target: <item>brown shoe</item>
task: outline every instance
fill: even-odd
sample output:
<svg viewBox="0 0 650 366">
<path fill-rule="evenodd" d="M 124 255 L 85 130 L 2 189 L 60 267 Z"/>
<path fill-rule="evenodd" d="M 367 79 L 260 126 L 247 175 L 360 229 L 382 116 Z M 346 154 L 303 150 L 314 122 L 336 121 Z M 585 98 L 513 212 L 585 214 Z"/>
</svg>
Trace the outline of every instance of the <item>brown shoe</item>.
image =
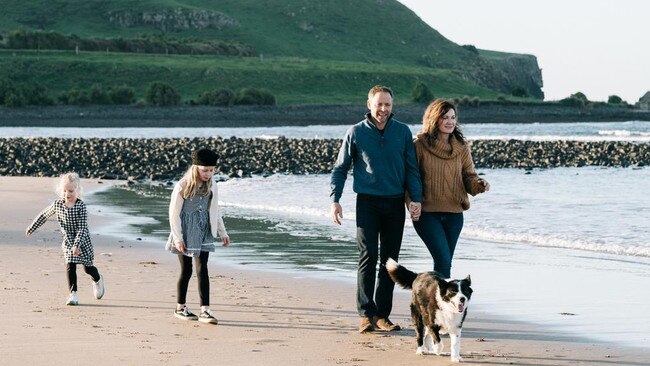
<svg viewBox="0 0 650 366">
<path fill-rule="evenodd" d="M 372 318 L 368 317 L 362 317 L 360 321 L 359 328 L 359 333 L 364 333 L 371 332 L 375 330 L 375 326 L 372 320 Z"/>
<path fill-rule="evenodd" d="M 398 331 L 402 329 L 400 325 L 396 324 L 394 324 L 387 318 L 376 318 L 375 323 L 376 328 L 380 330 L 389 332 L 392 331 Z"/>
</svg>

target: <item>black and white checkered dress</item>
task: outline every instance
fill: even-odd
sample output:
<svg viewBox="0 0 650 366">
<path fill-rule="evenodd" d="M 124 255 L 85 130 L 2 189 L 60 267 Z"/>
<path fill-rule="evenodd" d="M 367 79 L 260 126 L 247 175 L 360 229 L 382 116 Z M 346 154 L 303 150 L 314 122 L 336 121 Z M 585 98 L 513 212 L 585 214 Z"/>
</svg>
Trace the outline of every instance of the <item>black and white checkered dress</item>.
<svg viewBox="0 0 650 366">
<path fill-rule="evenodd" d="M 69 208 L 65 206 L 64 200 L 59 199 L 55 201 L 41 212 L 35 219 L 30 226 L 27 231 L 32 233 L 46 222 L 49 217 L 55 214 L 59 223 L 63 237 L 62 249 L 65 257 L 66 263 L 78 263 L 87 266 L 93 266 L 94 250 L 90 238 L 87 222 L 87 210 L 83 201 L 79 199 L 75 202 L 74 206 Z M 72 249 L 76 245 L 81 251 L 80 256 L 73 256 Z"/>
</svg>

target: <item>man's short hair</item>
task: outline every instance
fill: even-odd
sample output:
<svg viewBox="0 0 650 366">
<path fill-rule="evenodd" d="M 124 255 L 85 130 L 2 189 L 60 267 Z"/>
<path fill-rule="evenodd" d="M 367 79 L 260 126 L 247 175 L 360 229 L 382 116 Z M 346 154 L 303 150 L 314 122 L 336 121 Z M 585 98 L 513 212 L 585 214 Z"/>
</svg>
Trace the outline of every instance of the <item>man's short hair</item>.
<svg viewBox="0 0 650 366">
<path fill-rule="evenodd" d="M 369 91 L 368 95 L 368 99 L 372 99 L 372 97 L 376 94 L 380 92 L 384 92 L 388 93 L 391 97 L 392 98 L 393 97 L 393 93 L 391 89 L 385 86 L 379 85 L 374 85 Z"/>
</svg>

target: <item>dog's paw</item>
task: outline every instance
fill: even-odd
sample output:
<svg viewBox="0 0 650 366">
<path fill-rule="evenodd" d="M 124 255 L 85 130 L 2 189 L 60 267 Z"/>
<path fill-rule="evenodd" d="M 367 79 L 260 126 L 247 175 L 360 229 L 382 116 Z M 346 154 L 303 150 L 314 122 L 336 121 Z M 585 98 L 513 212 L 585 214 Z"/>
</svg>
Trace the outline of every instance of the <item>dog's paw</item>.
<svg viewBox="0 0 650 366">
<path fill-rule="evenodd" d="M 419 355 L 433 355 L 434 353 L 434 352 L 430 350 L 423 346 L 421 346 L 416 349 L 416 354 Z"/>
<path fill-rule="evenodd" d="M 439 342 L 433 345 L 433 353 L 437 355 L 442 355 L 443 353 L 443 343 L 441 342 Z"/>
<path fill-rule="evenodd" d="M 462 357 L 458 356 L 452 356 L 451 358 L 451 362 L 455 363 L 459 363 L 464 361 L 463 360 Z"/>
</svg>

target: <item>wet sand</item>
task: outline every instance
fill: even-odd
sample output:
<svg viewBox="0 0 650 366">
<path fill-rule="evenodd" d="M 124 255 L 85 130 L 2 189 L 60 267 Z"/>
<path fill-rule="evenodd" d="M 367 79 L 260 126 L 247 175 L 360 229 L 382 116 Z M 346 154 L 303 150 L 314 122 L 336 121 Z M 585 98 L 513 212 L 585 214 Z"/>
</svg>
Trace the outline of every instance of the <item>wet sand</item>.
<svg viewBox="0 0 650 366">
<path fill-rule="evenodd" d="M 95 264 L 105 277 L 107 295 L 99 301 L 93 298 L 90 277 L 80 272 L 79 277 L 80 306 L 65 306 L 67 293 L 63 259 L 60 248 L 61 235 L 55 221 L 48 222 L 28 239 L 23 232 L 34 217 L 55 198 L 52 188 L 56 180 L 52 178 L 0 177 L 0 194 L 3 204 L 0 208 L 0 281 L 2 321 L 0 331 L 0 352 L 3 364 L 26 364 L 39 365 L 91 363 L 97 365 L 131 364 L 210 365 L 365 365 L 377 364 L 424 365 L 448 365 L 449 357 L 415 355 L 415 339 L 409 313 L 410 294 L 406 291 L 396 291 L 393 320 L 406 327 L 401 332 L 358 334 L 353 285 L 345 281 L 333 281 L 295 273 L 272 272 L 225 264 L 216 253 L 210 259 L 212 309 L 220 321 L 217 326 L 179 320 L 172 316 L 178 267 L 177 259 L 160 248 L 134 238 L 130 240 L 92 233 L 109 224 L 106 217 L 91 216 L 89 222 L 95 253 Z M 472 311 L 471 307 L 464 327 L 461 353 L 466 363 L 485 365 L 648 365 L 650 354 L 645 350 L 598 343 L 562 333 L 553 333 L 539 327 Z M 197 282 L 193 276 L 188 293 L 188 305 L 198 312 Z M 115 183 L 86 180 L 83 185 L 87 192 Z M 444 338 L 446 352 L 449 345 L 448 338 Z M 238 240 L 231 234 L 234 246 Z M 86 203 L 92 205 L 92 196 Z"/>
</svg>

